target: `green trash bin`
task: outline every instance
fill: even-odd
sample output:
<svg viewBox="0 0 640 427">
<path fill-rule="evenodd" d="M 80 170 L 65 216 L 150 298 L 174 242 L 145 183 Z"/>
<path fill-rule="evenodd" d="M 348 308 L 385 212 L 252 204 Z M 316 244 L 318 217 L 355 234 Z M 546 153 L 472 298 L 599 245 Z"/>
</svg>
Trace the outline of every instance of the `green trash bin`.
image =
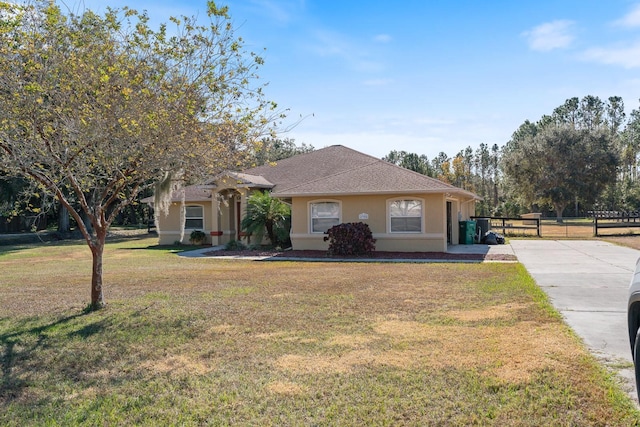
<svg viewBox="0 0 640 427">
<path fill-rule="evenodd" d="M 459 221 L 459 244 L 472 245 L 475 243 L 476 225 L 476 221 Z"/>
</svg>

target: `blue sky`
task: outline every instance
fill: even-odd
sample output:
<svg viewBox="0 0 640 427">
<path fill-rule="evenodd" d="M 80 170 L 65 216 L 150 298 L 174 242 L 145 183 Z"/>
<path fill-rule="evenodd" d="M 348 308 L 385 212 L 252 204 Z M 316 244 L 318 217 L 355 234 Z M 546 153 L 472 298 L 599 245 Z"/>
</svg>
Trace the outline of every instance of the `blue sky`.
<svg viewBox="0 0 640 427">
<path fill-rule="evenodd" d="M 569 98 L 595 94 L 604 100 L 610 96 L 622 96 L 628 112 L 640 106 L 640 1 L 608 0 L 437 1 L 433 0 L 366 1 L 346 0 L 227 0 L 216 3 L 228 5 L 239 36 L 245 39 L 247 49 L 258 52 L 264 48 L 265 65 L 259 71 L 262 80 L 269 83 L 266 92 L 268 98 L 289 109 L 291 122 L 302 116 L 304 120 L 283 136 L 321 148 L 338 143 L 381 158 L 392 150 L 403 150 L 433 157 L 442 151 L 451 156 L 469 146 L 476 149 L 480 143 L 504 145 L 524 119 L 536 121 Z M 171 15 L 205 15 L 206 0 L 103 1 L 84 0 L 85 7 L 101 12 L 107 4 L 115 7 L 126 6 L 148 11 L 154 23 L 166 22 Z"/>
</svg>

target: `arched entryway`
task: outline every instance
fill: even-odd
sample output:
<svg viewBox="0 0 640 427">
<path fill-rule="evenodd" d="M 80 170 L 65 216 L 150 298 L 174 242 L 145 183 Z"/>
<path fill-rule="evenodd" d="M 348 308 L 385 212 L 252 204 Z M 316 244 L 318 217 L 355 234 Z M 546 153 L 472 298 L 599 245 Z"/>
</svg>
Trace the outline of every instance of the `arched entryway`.
<svg viewBox="0 0 640 427">
<path fill-rule="evenodd" d="M 229 188 L 218 191 L 215 195 L 214 206 L 215 204 L 214 221 L 214 225 L 217 226 L 212 233 L 213 243 L 220 245 L 225 244 L 233 240 L 240 240 L 241 236 L 242 202 L 242 197 L 240 192 L 235 189 Z M 217 242 L 214 240 L 217 236 Z"/>
</svg>

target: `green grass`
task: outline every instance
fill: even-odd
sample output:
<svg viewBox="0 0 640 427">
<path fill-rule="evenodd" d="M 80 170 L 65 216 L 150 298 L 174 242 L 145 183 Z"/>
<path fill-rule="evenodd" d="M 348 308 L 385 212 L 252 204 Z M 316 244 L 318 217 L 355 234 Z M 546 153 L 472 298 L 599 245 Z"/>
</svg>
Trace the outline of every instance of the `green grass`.
<svg viewBox="0 0 640 427">
<path fill-rule="evenodd" d="M 543 294 L 520 264 L 371 264 L 279 262 L 275 263 L 180 258 L 172 252 L 181 248 L 158 248 L 153 239 L 131 239 L 109 243 L 105 256 L 105 293 L 107 309 L 82 315 L 89 298 L 90 254 L 83 244 L 53 244 L 0 247 L 0 425 L 417 425 L 503 425 L 524 426 L 557 425 L 636 425 L 640 416 L 631 400 L 562 322 Z"/>
</svg>

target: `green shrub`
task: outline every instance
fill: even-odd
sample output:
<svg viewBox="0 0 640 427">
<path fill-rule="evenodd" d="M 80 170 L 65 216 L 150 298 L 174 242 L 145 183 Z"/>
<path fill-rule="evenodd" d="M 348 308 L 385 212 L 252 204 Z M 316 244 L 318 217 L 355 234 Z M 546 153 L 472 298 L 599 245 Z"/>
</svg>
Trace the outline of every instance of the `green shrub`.
<svg viewBox="0 0 640 427">
<path fill-rule="evenodd" d="M 247 199 L 247 207 L 246 212 L 241 224 L 242 230 L 254 237 L 257 244 L 261 245 L 265 231 L 272 246 L 281 246 L 290 244 L 289 236 L 290 222 L 290 207 L 279 199 L 271 196 L 269 192 L 264 192 L 258 191 L 251 194 Z"/>
<path fill-rule="evenodd" d="M 247 249 L 246 245 L 244 245 L 241 241 L 237 240 L 232 240 L 225 245 L 225 250 L 232 251 L 239 251 Z"/>
<path fill-rule="evenodd" d="M 375 244 L 376 240 L 372 237 L 372 233 L 368 225 L 359 221 L 358 223 L 345 223 L 334 226 L 327 231 L 327 236 L 323 237 L 325 241 L 329 240 L 329 246 L 328 251 L 329 255 L 362 255 L 369 254 L 375 250 Z"/>
<path fill-rule="evenodd" d="M 206 235 L 203 231 L 197 230 L 193 230 L 190 235 L 190 239 L 189 239 L 192 244 L 202 244 L 207 241 L 206 240 Z"/>
</svg>

